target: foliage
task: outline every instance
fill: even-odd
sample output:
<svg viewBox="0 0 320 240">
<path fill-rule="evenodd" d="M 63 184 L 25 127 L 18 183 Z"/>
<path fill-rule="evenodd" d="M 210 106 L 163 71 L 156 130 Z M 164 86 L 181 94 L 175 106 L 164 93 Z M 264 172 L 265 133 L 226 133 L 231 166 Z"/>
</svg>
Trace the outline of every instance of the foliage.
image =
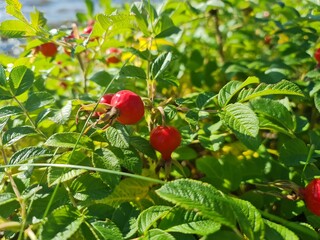
<svg viewBox="0 0 320 240">
<path fill-rule="evenodd" d="M 2 239 L 263 239 L 319 239 L 320 218 L 309 211 L 299 191 L 311 180 L 320 176 L 320 134 L 318 121 L 320 116 L 320 68 L 313 54 L 319 46 L 319 5 L 316 1 L 304 0 L 298 5 L 293 1 L 249 1 L 229 0 L 201 1 L 197 0 L 185 1 L 168 0 L 154 4 L 145 0 L 119 6 L 112 5 L 110 1 L 101 1 L 101 12 L 95 14 L 93 0 L 86 0 L 87 14 L 77 14 L 78 21 L 70 27 L 50 26 L 43 13 L 36 9 L 26 18 L 19 0 L 6 0 L 6 12 L 15 18 L 0 23 L 1 37 L 22 39 L 23 51 L 18 58 L 0 54 L 0 235 Z M 145 111 L 143 119 L 136 124 L 123 125 L 107 114 L 111 107 L 99 103 L 103 95 L 125 89 L 131 90 L 143 99 Z M 181 145 L 172 153 L 172 159 L 161 159 L 161 153 L 155 151 L 149 142 L 151 131 L 159 125 L 170 125 L 178 129 L 182 137 Z M 58 46 L 58 53 L 52 57 L 43 56 L 38 47 L 49 42 Z M 93 31 L 83 30 L 90 25 Z M 120 51 L 107 51 L 112 47 Z M 111 57 L 116 57 L 115 61 L 107 61 Z"/>
</svg>

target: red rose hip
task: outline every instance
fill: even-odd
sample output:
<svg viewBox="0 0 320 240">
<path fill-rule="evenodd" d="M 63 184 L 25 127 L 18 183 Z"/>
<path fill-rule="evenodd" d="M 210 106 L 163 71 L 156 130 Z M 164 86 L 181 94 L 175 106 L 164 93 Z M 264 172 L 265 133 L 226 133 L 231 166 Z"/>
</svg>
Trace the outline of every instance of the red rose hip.
<svg viewBox="0 0 320 240">
<path fill-rule="evenodd" d="M 180 133 L 175 127 L 169 126 L 158 126 L 151 131 L 150 136 L 150 143 L 153 148 L 161 153 L 163 159 L 166 161 L 170 160 L 172 152 L 180 145 L 181 141 L 181 137 Z"/>
<path fill-rule="evenodd" d="M 316 215 L 320 216 L 320 179 L 313 179 L 301 192 L 302 194 L 306 205 L 309 210 Z"/>
<path fill-rule="evenodd" d="M 144 115 L 144 104 L 140 96 L 131 91 L 127 90 L 122 90 L 118 92 L 112 97 L 110 104 L 111 105 L 116 108 L 118 112 L 117 121 L 118 121 L 123 124 L 127 125 L 134 124 L 140 121 Z"/>
<path fill-rule="evenodd" d="M 55 56 L 58 50 L 57 49 L 57 45 L 51 42 L 47 42 L 49 43 L 45 43 L 39 46 L 39 48 L 38 48 L 41 53 L 46 57 L 51 57 Z"/>
<path fill-rule="evenodd" d="M 317 48 L 314 54 L 314 57 L 319 64 L 320 62 L 320 48 Z"/>
</svg>

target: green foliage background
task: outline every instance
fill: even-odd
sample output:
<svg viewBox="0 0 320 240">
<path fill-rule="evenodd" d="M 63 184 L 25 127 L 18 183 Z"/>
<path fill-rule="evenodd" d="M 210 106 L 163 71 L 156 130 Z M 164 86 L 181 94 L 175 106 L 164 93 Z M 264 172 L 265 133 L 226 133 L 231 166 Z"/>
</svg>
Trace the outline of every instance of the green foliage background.
<svg viewBox="0 0 320 240">
<path fill-rule="evenodd" d="M 187 1 L 169 0 L 161 2 L 143 1 L 116 6 L 110 1 L 100 1 L 101 10 L 97 15 L 92 0 L 86 0 L 87 14 L 77 14 L 78 22 L 69 27 L 53 27 L 47 24 L 45 14 L 36 10 L 26 17 L 18 0 L 6 0 L 6 12 L 15 18 L 0 23 L 1 37 L 24 39 L 23 52 L 17 58 L 0 53 L 0 238 L 5 239 L 248 239 L 319 239 L 320 218 L 306 208 L 299 189 L 315 178 L 320 177 L 319 164 L 320 139 L 319 124 L 320 110 L 319 65 L 313 56 L 319 46 L 320 8 L 318 1 L 304 0 L 298 4 L 294 1 L 241 1 L 235 0 Z M 104 129 L 107 122 L 93 117 L 100 98 L 107 93 L 114 93 L 123 89 L 128 89 L 140 95 L 145 103 L 145 116 L 138 124 L 127 126 L 116 123 Z M 154 127 L 162 124 L 174 126 L 182 133 L 182 144 L 172 155 L 172 161 L 164 163 L 149 143 L 149 134 Z M 45 57 L 36 49 L 45 42 L 54 42 L 58 47 L 58 53 L 53 57 Z M 106 51 L 111 47 L 121 49 L 120 63 L 108 63 Z M 83 34 L 84 27 L 94 19 L 93 31 L 89 34 Z"/>
</svg>

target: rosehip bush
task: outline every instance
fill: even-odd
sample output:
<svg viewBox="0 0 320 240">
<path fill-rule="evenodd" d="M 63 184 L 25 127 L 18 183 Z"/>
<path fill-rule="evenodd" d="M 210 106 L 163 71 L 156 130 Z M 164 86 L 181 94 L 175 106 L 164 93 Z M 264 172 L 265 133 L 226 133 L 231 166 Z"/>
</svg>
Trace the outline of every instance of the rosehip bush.
<svg viewBox="0 0 320 240">
<path fill-rule="evenodd" d="M 27 17 L 20 2 L 7 0 L 3 3 L 9 18 L 0 22 L 0 123 L 0 239 L 191 239 L 271 239 L 310 240 L 319 239 L 319 210 L 318 181 L 320 174 L 320 92 L 320 74 L 318 50 L 320 40 L 319 5 L 316 1 L 257 1 L 224 0 L 214 1 L 139 1 L 114 5 L 111 1 L 85 0 L 86 12 L 76 13 L 76 21 L 70 22 L 69 16 L 54 23 L 43 13 L 36 9 Z M 7 44 L 15 37 L 21 44 L 11 51 L 7 51 Z"/>
</svg>

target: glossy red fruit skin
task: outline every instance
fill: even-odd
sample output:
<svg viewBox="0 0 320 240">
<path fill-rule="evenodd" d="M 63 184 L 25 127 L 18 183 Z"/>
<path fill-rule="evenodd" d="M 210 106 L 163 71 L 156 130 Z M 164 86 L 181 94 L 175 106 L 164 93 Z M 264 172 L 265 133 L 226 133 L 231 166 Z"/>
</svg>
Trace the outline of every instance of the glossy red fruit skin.
<svg viewBox="0 0 320 240">
<path fill-rule="evenodd" d="M 39 46 L 39 51 L 46 57 L 52 57 L 56 55 L 58 51 L 57 45 L 51 42 L 47 42 L 49 43 L 45 43 Z"/>
<path fill-rule="evenodd" d="M 314 57 L 319 64 L 320 62 L 320 48 L 317 48 L 314 54 Z"/>
<path fill-rule="evenodd" d="M 302 194 L 307 207 L 310 211 L 316 215 L 320 216 L 320 179 L 314 179 L 302 190 Z"/>
<path fill-rule="evenodd" d="M 118 113 L 117 121 L 123 124 L 128 125 L 135 124 L 141 120 L 143 118 L 144 114 L 144 104 L 140 96 L 133 92 L 129 90 L 122 90 L 118 92 L 112 97 L 110 104 L 111 105 L 116 108 L 119 112 Z"/>
<path fill-rule="evenodd" d="M 117 48 L 112 47 L 106 50 L 108 51 L 106 51 L 107 57 L 106 62 L 109 63 L 113 63 L 115 64 L 120 62 L 121 61 L 120 57 L 121 53 L 121 50 Z"/>
<path fill-rule="evenodd" d="M 158 126 L 151 131 L 150 136 L 150 143 L 153 148 L 161 153 L 163 159 L 166 161 L 170 160 L 172 152 L 181 144 L 181 135 L 179 131 L 174 127 L 170 126 Z"/>
</svg>

